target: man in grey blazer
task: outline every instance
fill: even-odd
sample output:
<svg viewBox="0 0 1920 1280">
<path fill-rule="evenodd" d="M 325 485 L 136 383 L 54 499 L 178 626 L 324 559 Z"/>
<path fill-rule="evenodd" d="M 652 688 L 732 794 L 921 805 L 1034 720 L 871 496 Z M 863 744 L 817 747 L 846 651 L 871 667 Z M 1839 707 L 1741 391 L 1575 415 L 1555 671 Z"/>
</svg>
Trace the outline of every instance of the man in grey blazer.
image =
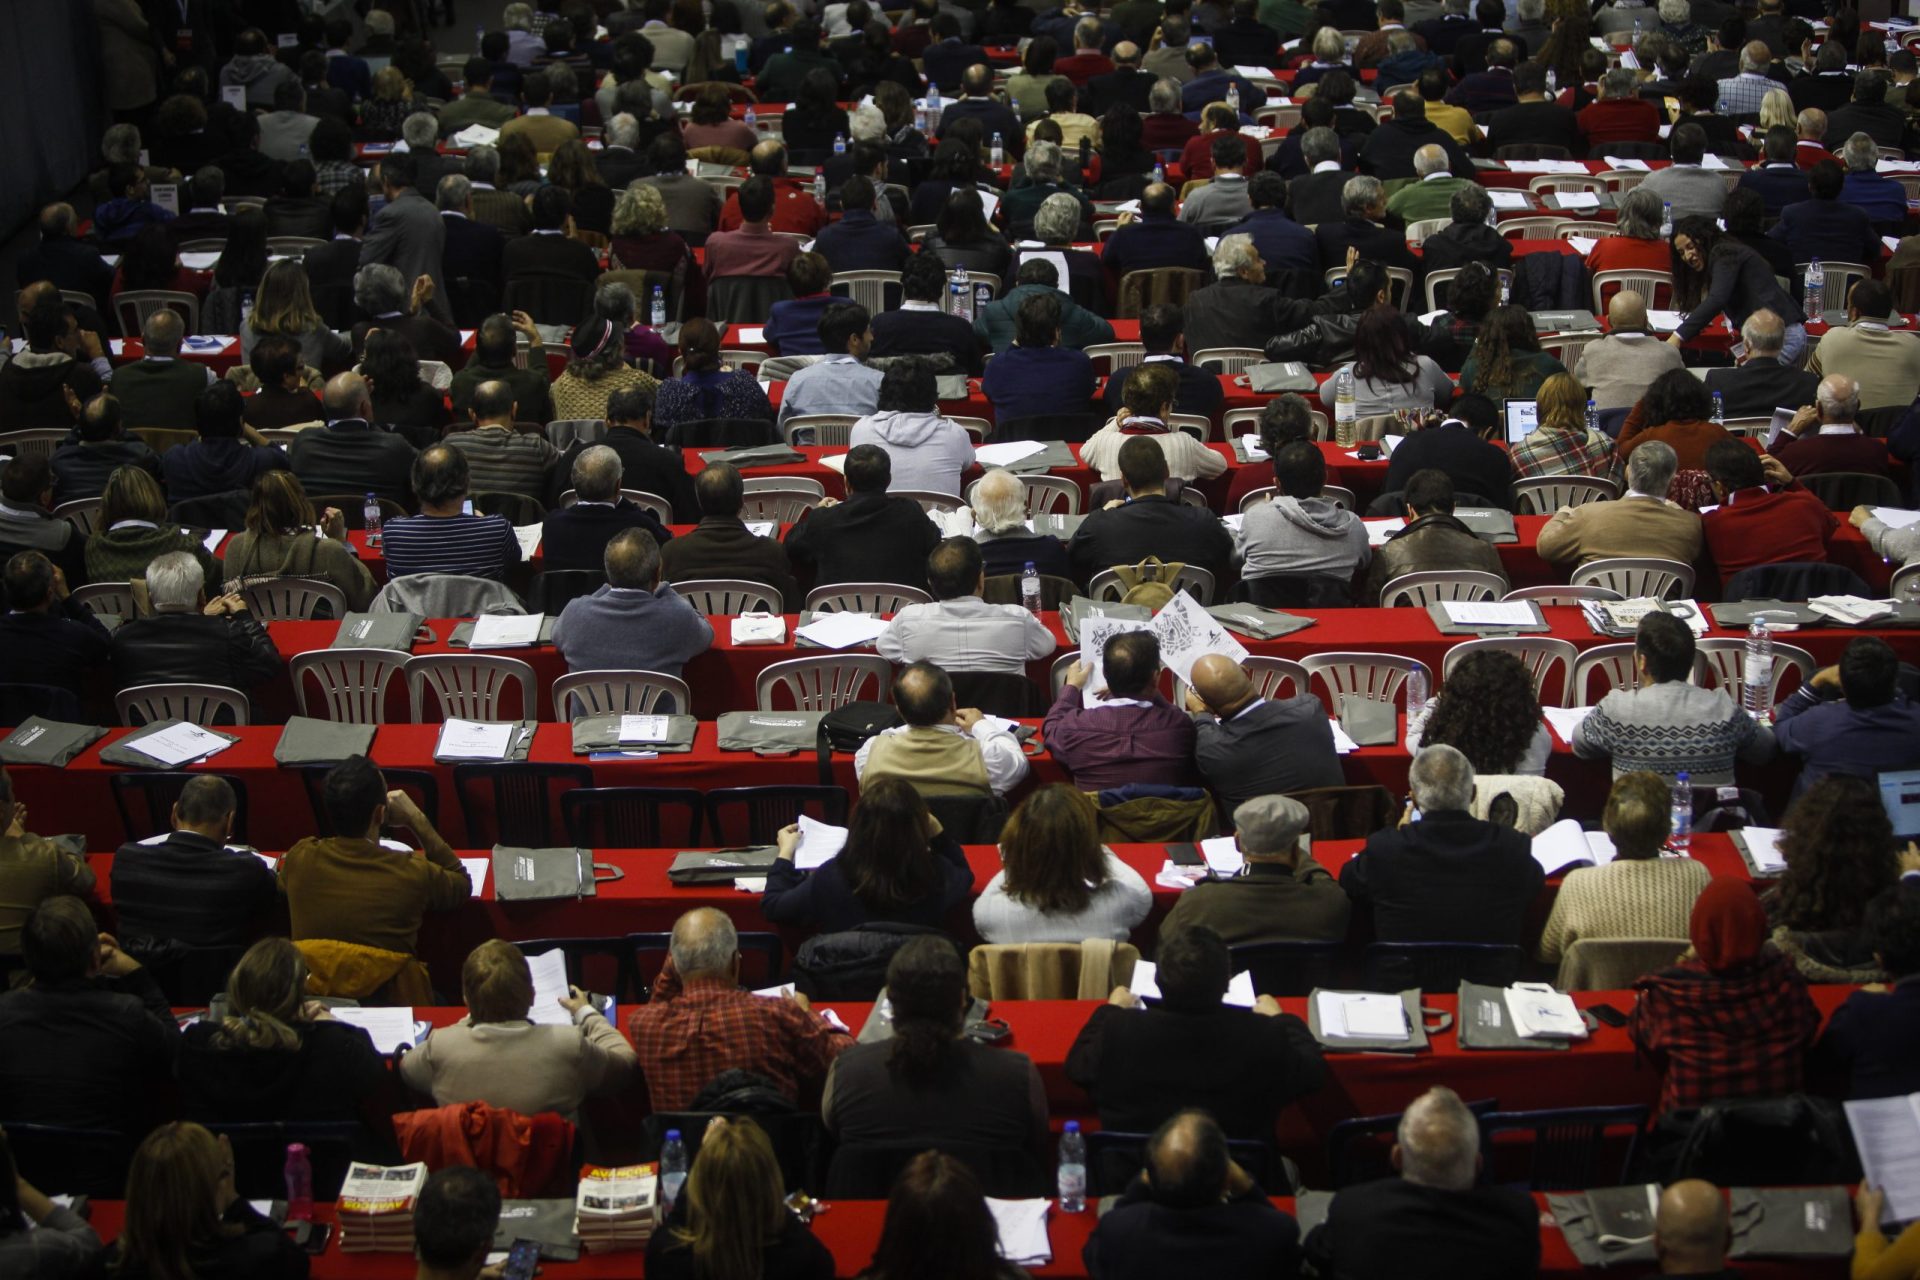
<svg viewBox="0 0 1920 1280">
<path fill-rule="evenodd" d="M 1695 215 L 1714 219 L 1720 216 L 1727 194 L 1727 187 L 1721 173 L 1703 167 L 1702 162 L 1706 148 L 1706 132 L 1694 124 L 1683 124 L 1673 130 L 1671 140 L 1672 165 L 1651 174 L 1643 186 L 1656 194 L 1661 201 L 1671 204 L 1674 220 Z"/>
<path fill-rule="evenodd" d="M 380 167 L 386 203 L 375 216 L 361 246 L 360 266 L 381 263 L 393 265 L 409 283 L 424 274 L 432 282 L 433 292 L 424 304 L 434 317 L 449 325 L 453 320 L 440 274 L 444 252 L 444 226 L 435 205 L 416 191 L 416 159 L 408 152 L 385 156 Z"/>
<path fill-rule="evenodd" d="M 1304 689 L 1289 699 L 1262 699 L 1241 666 L 1223 655 L 1209 654 L 1195 662 L 1185 708 L 1194 714 L 1196 731 L 1195 762 L 1226 812 L 1255 797 L 1344 784 L 1344 774 L 1335 752 L 1330 722 L 1325 707 L 1316 696 Z"/>
</svg>

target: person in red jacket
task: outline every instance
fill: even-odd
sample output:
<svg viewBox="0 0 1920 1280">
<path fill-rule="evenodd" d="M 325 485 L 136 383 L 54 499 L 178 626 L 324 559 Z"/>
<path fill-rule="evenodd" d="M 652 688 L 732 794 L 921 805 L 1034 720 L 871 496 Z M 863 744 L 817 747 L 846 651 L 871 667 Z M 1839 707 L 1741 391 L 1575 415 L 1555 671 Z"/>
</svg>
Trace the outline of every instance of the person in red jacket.
<svg viewBox="0 0 1920 1280">
<path fill-rule="evenodd" d="M 826 224 L 826 216 L 819 203 L 813 197 L 810 184 L 799 179 L 787 176 L 787 151 L 782 143 L 770 140 L 761 143 L 751 151 L 750 169 L 753 175 L 767 177 L 773 186 L 775 197 L 769 224 L 770 231 L 813 236 Z M 728 198 L 721 212 L 719 230 L 725 232 L 738 230 L 744 221 L 736 189 Z"/>
<path fill-rule="evenodd" d="M 1830 471 L 1890 475 L 1886 441 L 1863 435 L 1856 422 L 1860 405 L 1859 382 L 1844 374 L 1830 374 L 1819 383 L 1815 405 L 1801 407 L 1785 429 L 1785 434 L 1775 447 L 1774 454 L 1794 477 Z"/>
<path fill-rule="evenodd" d="M 1578 113 L 1577 121 L 1591 156 L 1602 156 L 1607 144 L 1625 142 L 1657 142 L 1662 121 L 1660 109 L 1653 103 L 1638 96 L 1638 83 L 1632 70 L 1616 68 L 1603 75 L 1600 82 L 1601 99 Z"/>
<path fill-rule="evenodd" d="M 1780 462 L 1756 453 L 1744 440 L 1727 439 L 1710 446 L 1705 463 L 1721 506 L 1704 514 L 1703 531 L 1708 549 L 1723 579 L 1754 565 L 1788 562 L 1826 562 L 1837 520 L 1821 500 L 1795 483 Z"/>
</svg>

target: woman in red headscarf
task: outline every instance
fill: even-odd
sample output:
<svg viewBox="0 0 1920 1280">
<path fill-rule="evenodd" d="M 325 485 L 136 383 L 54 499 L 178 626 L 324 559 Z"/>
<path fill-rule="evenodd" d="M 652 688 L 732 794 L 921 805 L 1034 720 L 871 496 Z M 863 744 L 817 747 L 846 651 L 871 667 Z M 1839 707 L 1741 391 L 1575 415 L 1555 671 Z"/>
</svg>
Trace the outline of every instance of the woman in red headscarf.
<svg viewBox="0 0 1920 1280">
<path fill-rule="evenodd" d="M 1738 879 L 1716 878 L 1702 891 L 1692 910 L 1689 929 L 1692 946 L 1677 965 L 1640 979 L 1635 985 L 1639 998 L 1628 1027 L 1639 1050 L 1666 1072 L 1658 1110 L 1663 1114 L 1728 1099 L 1777 1097 L 1802 1090 L 1805 1055 L 1820 1026 L 1820 1016 L 1795 965 L 1769 944 L 1765 912 L 1750 886 Z"/>
</svg>

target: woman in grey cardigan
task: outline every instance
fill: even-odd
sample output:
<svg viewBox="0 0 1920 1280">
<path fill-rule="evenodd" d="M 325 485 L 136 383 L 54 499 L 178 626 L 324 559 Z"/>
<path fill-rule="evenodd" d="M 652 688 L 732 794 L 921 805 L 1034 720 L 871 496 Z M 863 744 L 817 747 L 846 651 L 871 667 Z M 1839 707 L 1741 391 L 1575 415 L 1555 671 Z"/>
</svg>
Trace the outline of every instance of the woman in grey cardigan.
<svg viewBox="0 0 1920 1280">
<path fill-rule="evenodd" d="M 973 906 L 975 926 L 989 943 L 1078 942 L 1092 938 L 1123 942 L 1146 916 L 1151 904 L 1151 890 L 1142 877 L 1099 842 L 1095 807 L 1085 794 L 1067 785 L 1055 783 L 1038 789 L 1009 817 L 1001 840 L 1003 868 L 988 882 Z"/>
</svg>

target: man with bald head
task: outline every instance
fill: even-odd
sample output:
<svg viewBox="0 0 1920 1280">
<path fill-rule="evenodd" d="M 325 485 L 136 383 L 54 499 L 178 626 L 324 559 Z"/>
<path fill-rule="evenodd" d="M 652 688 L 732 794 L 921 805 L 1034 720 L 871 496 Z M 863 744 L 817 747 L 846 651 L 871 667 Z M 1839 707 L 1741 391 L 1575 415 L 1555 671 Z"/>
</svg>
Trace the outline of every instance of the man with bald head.
<svg viewBox="0 0 1920 1280">
<path fill-rule="evenodd" d="M 1822 162 L 1832 160 L 1832 154 L 1827 148 L 1824 140 L 1828 129 L 1828 116 L 1824 110 L 1810 107 L 1799 111 L 1795 121 L 1796 137 L 1795 163 L 1803 170 L 1810 170 Z M 1851 77 L 1844 69 L 1846 54 L 1842 49 L 1839 55 L 1842 66 L 1841 77 L 1835 82 L 1843 86 L 1850 85 Z M 1837 42 L 1829 42 L 1829 47 L 1839 48 Z M 1828 73 L 1819 73 L 1824 79 Z"/>
<path fill-rule="evenodd" d="M 1141 69 L 1142 51 L 1140 44 L 1124 38 L 1114 46 L 1111 54 L 1116 70 L 1089 78 L 1081 99 L 1083 110 L 1097 118 L 1112 106 L 1119 105 L 1143 114 L 1149 110 L 1149 97 L 1156 76 Z M 1157 21 L 1160 5 L 1149 0 L 1144 4 L 1135 3 L 1134 7 L 1153 14 L 1147 25 L 1149 33 Z M 1128 25 L 1121 12 L 1127 5 L 1117 6 L 1110 16 L 1124 28 Z"/>
<path fill-rule="evenodd" d="M 1752 312 L 1740 328 L 1744 350 L 1735 367 L 1706 370 L 1706 384 L 1710 393 L 1720 393 L 1726 418 L 1770 416 L 1776 406 L 1798 407 L 1812 403 L 1820 376 L 1797 368 L 1782 360 L 1786 324 L 1778 314 L 1765 308 Z"/>
<path fill-rule="evenodd" d="M 55 202 L 42 208 L 39 219 L 40 243 L 19 258 L 16 280 L 22 285 L 45 280 L 57 289 L 85 292 L 94 298 L 96 311 L 107 313 L 115 268 L 106 263 L 97 248 L 76 236 L 78 222 L 74 208 L 65 202 Z"/>
<path fill-rule="evenodd" d="M 796 994 L 778 999 L 760 998 L 739 987 L 740 957 L 736 928 L 723 912 L 700 907 L 681 916 L 673 927 L 668 957 L 652 989 L 651 999 L 632 1014 L 627 1027 L 655 1112 L 686 1111 L 702 1088 L 722 1071 L 738 1068 L 764 1076 L 803 1109 L 816 1110 L 832 1060 L 854 1043 L 851 1036 L 811 1012 L 807 997 Z"/>
<path fill-rule="evenodd" d="M 1026 778 L 1030 767 L 1018 741 L 1003 723 L 985 719 L 979 708 L 958 706 L 951 677 L 937 663 L 921 660 L 908 663 L 893 683 L 893 700 L 905 723 L 868 738 L 854 755 L 855 776 L 861 784 L 878 777 L 900 777 L 926 796 L 958 795 L 979 797 L 1007 794 Z"/>
<path fill-rule="evenodd" d="M 1236 844 L 1246 864 L 1239 875 L 1205 881 L 1182 893 L 1162 927 L 1163 933 L 1201 924 L 1215 931 L 1231 946 L 1288 940 L 1342 942 L 1347 936 L 1351 904 L 1335 880 L 1308 852 L 1310 814 L 1304 805 L 1290 797 L 1276 794 L 1252 797 L 1232 810 Z"/>
<path fill-rule="evenodd" d="M 1205 236 L 1199 228 L 1176 217 L 1177 191 L 1166 183 L 1149 183 L 1141 197 L 1138 218 L 1121 215 L 1121 224 L 1104 245 L 1100 259 L 1114 288 L 1128 272 L 1164 267 L 1175 267 L 1207 271 L 1211 266 Z"/>
<path fill-rule="evenodd" d="M 1640 399 L 1653 379 L 1666 372 L 1683 367 L 1679 349 L 1658 339 L 1649 327 L 1645 297 L 1632 289 L 1621 289 L 1613 295 L 1608 304 L 1608 334 L 1584 347 L 1573 371 L 1575 379 L 1589 388 L 1592 399 L 1599 410 L 1629 409 Z"/>
<path fill-rule="evenodd" d="M 1409 223 L 1423 220 L 1450 217 L 1453 196 L 1461 189 L 1477 185 L 1470 179 L 1453 176 L 1448 150 L 1436 142 L 1426 142 L 1413 151 L 1411 162 L 1412 174 L 1417 180 L 1396 191 L 1387 202 L 1387 212 Z"/>
<path fill-rule="evenodd" d="M 372 406 L 366 380 L 355 372 L 337 374 L 325 384 L 322 402 L 327 424 L 299 432 L 289 450 L 291 468 L 310 497 L 373 494 L 406 506 L 411 500 L 410 475 L 416 451 L 403 437 L 372 423 Z"/>
<path fill-rule="evenodd" d="M 1205 1111 L 1186 1109 L 1164 1123 L 1148 1142 L 1145 1169 L 1100 1219 L 1082 1254 L 1093 1280 L 1144 1280 L 1180 1274 L 1225 1278 L 1295 1275 L 1300 1257 L 1298 1224 L 1292 1217 L 1276 1208 L 1256 1181 L 1230 1156 L 1225 1133 Z"/>
<path fill-rule="evenodd" d="M 671 587 L 660 581 L 660 546 L 645 528 L 626 528 L 607 541 L 602 561 L 607 583 L 591 594 L 568 601 L 555 623 L 552 640 L 571 671 L 640 670 L 680 676 L 685 663 L 711 647 L 714 633 L 709 621 Z M 653 709 L 659 713 L 691 714 L 691 707 L 675 706 L 669 697 Z M 593 464 L 596 450 L 588 450 L 581 461 Z"/>
<path fill-rule="evenodd" d="M 771 232 L 815 236 L 827 222 L 825 212 L 813 197 L 810 184 L 788 175 L 788 155 L 784 142 L 771 139 L 758 143 L 750 153 L 750 174 L 768 180 L 773 189 L 772 211 L 765 220 Z M 744 217 L 737 187 L 728 197 L 721 211 L 718 228 L 722 232 L 737 232 L 746 221 L 760 221 Z"/>
<path fill-rule="evenodd" d="M 1529 1194 L 1509 1187 L 1475 1185 L 1480 1163 L 1477 1119 L 1451 1089 L 1436 1085 L 1409 1105 L 1400 1122 L 1390 1160 L 1400 1175 L 1347 1188 L 1336 1193 L 1324 1224 L 1309 1235 L 1305 1250 L 1324 1276 L 1394 1276 L 1398 1280 L 1450 1280 L 1462 1276 L 1531 1276 L 1537 1272 L 1540 1255 L 1538 1213 Z"/>
<path fill-rule="evenodd" d="M 1862 397 L 1860 384 L 1846 373 L 1831 373 L 1819 381 L 1814 404 L 1801 407 L 1770 451 L 1795 477 L 1826 472 L 1857 472 L 1890 475 L 1886 441 L 1863 435 L 1857 423 Z"/>
<path fill-rule="evenodd" d="M 544 434 L 522 433 L 515 429 L 516 403 L 514 388 L 503 379 L 479 383 L 469 400 L 472 430 L 451 432 L 444 442 L 466 456 L 473 490 L 518 493 L 541 502 L 548 493 L 550 470 L 560 455 Z"/>
<path fill-rule="evenodd" d="M 1344 783 L 1325 708 L 1318 698 L 1303 687 L 1289 697 L 1264 698 L 1238 664 L 1223 655 L 1209 654 L 1195 662 L 1184 708 L 1193 714 L 1196 736 L 1195 759 L 1202 776 L 1225 808 L 1232 809 L 1256 797 Z"/>
<path fill-rule="evenodd" d="M 900 609 L 874 643 L 880 655 L 892 663 L 934 662 L 948 672 L 993 673 L 1024 677 L 1029 663 L 1049 657 L 1057 646 L 1051 632 L 1032 614 L 1017 604 L 983 602 L 987 578 L 982 548 L 971 536 L 943 538 L 927 556 L 927 577 L 936 601 L 928 604 L 909 604 Z"/>
<path fill-rule="evenodd" d="M 1671 1184 L 1661 1194 L 1656 1211 L 1654 1245 L 1661 1275 L 1685 1275 L 1707 1280 L 1717 1277 L 1737 1277 L 1739 1273 L 1726 1267 L 1727 1250 L 1731 1240 L 1727 1200 L 1718 1186 L 1702 1179 L 1687 1179 Z"/>
</svg>

